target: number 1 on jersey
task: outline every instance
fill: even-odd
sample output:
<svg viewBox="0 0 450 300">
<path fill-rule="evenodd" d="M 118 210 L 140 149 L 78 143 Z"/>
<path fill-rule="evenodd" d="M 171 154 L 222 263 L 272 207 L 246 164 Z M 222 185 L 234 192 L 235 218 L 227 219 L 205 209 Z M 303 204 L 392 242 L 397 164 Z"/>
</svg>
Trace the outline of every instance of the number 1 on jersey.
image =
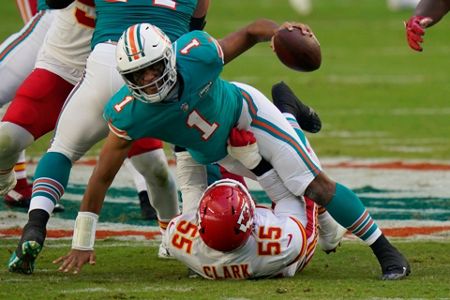
<svg viewBox="0 0 450 300">
<path fill-rule="evenodd" d="M 170 0 L 153 0 L 153 4 L 156 6 L 161 6 L 173 9 L 176 9 L 176 1 Z"/>
<path fill-rule="evenodd" d="M 188 126 L 192 128 L 194 127 L 199 130 L 202 134 L 202 139 L 207 141 L 219 126 L 219 124 L 215 122 L 211 124 L 207 121 L 195 110 L 189 114 L 187 121 Z"/>
</svg>

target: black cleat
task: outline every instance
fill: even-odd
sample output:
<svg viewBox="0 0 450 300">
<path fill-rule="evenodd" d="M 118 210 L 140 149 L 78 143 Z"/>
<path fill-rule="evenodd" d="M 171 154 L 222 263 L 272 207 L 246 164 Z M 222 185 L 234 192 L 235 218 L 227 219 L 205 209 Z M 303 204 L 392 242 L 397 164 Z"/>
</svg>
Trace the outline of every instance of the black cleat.
<svg viewBox="0 0 450 300">
<path fill-rule="evenodd" d="M 274 104 L 281 112 L 286 113 L 291 113 L 296 119 L 302 129 L 303 130 L 312 133 L 316 133 L 321 130 L 322 124 L 320 118 L 316 112 L 310 107 L 300 101 L 300 100 L 284 82 L 276 83 L 272 88 L 272 99 Z"/>
<path fill-rule="evenodd" d="M 147 220 L 157 220 L 157 215 L 156 211 L 152 206 L 150 203 L 148 193 L 147 191 L 142 191 L 138 194 L 140 206 L 142 219 Z"/>
<path fill-rule="evenodd" d="M 379 262 L 381 267 L 382 273 L 381 280 L 399 280 L 404 278 L 411 273 L 411 269 L 409 264 L 406 258 L 392 245 L 388 242 L 386 238 L 382 235 L 377 240 L 371 247 Z"/>
<path fill-rule="evenodd" d="M 36 259 L 43 247 L 44 242 L 46 235 L 46 229 L 31 225 L 32 224 L 27 223 L 23 230 L 22 236 L 17 248 L 11 255 L 8 264 L 8 269 L 10 272 L 26 274 L 28 275 L 33 273 Z"/>
<path fill-rule="evenodd" d="M 402 279 L 409 275 L 411 271 L 410 265 L 404 256 L 393 246 L 392 249 L 386 250 L 384 254 L 379 258 L 378 258 L 382 269 L 382 273 L 381 280 L 397 280 Z"/>
</svg>

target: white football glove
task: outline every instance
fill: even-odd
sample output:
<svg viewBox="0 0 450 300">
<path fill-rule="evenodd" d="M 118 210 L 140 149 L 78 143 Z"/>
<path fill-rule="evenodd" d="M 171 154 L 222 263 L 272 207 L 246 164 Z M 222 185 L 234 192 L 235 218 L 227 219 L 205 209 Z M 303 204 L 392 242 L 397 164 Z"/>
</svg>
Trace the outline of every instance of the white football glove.
<svg viewBox="0 0 450 300">
<path fill-rule="evenodd" d="M 242 163 L 247 169 L 251 170 L 255 168 L 262 160 L 256 140 L 252 132 L 245 130 L 240 130 L 236 128 L 233 128 L 230 133 L 229 140 L 229 144 L 227 148 L 229 155 Z"/>
</svg>

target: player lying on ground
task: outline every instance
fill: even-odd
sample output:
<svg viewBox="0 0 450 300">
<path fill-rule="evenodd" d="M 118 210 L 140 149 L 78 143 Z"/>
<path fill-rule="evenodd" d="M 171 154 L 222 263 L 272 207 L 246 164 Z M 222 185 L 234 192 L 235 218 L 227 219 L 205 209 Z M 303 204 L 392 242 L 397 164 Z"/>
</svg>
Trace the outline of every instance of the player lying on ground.
<svg viewBox="0 0 450 300">
<path fill-rule="evenodd" d="M 168 37 L 158 28 L 149 24 L 136 24 L 125 31 L 118 43 L 117 50 L 117 66 L 127 85 L 118 92 L 106 106 L 104 115 L 111 131 L 102 149 L 100 158 L 88 185 L 79 219 L 84 225 L 94 222 L 106 192 L 123 160 L 132 140 L 148 136 L 153 136 L 185 148 L 198 164 L 217 162 L 231 172 L 258 180 L 273 202 L 281 201 L 270 196 L 282 185 L 296 196 L 306 196 L 327 210 L 335 220 L 369 245 L 380 263 L 383 280 L 394 280 L 406 277 L 410 272 L 409 264 L 403 256 L 384 236 L 358 197 L 348 188 L 332 180 L 323 172 L 318 159 L 311 147 L 299 138 L 296 132 L 279 110 L 259 91 L 245 84 L 228 82 L 219 77 L 224 64 L 261 40 L 248 35 L 247 29 L 236 32 L 218 41 L 203 31 L 195 31 L 184 35 L 172 46 Z M 246 152 L 237 160 L 227 154 L 227 141 L 233 127 L 251 131 L 255 137 L 262 156 L 274 167 L 274 171 L 261 174 L 253 168 L 259 163 L 254 155 L 246 156 Z M 78 271 L 81 266 L 92 260 L 92 252 L 79 250 L 93 248 L 93 232 L 88 236 L 75 236 L 74 248 L 63 264 Z M 295 117 L 298 113 L 296 105 L 281 105 L 283 112 L 291 113 L 292 122 L 296 122 Z M 268 31 L 264 40 L 270 40 L 276 27 Z M 305 25 L 295 24 L 303 31 L 310 31 Z M 286 23 L 283 28 L 293 26 Z"/>
<path fill-rule="evenodd" d="M 163 238 L 171 255 L 185 264 L 196 273 L 207 279 L 250 279 L 294 276 L 296 272 L 301 271 L 312 258 L 317 244 L 317 205 L 310 199 L 295 196 L 282 185 L 272 196 L 279 199 L 273 210 L 266 207 L 256 207 L 247 189 L 240 184 L 231 180 L 221 180 L 209 186 L 202 196 L 197 211 L 184 213 L 171 221 Z M 238 152 L 242 146 L 251 145 L 252 156 L 259 156 L 256 141 L 251 132 L 234 130 L 230 137 L 230 147 L 236 147 Z M 326 229 L 322 228 L 324 235 L 319 241 L 324 248 L 336 247 L 345 231 L 332 219 Z M 271 171 L 275 180 L 281 181 L 267 161 L 261 159 L 257 167 L 263 173 Z"/>
<path fill-rule="evenodd" d="M 171 221 L 163 238 L 168 246 L 170 254 L 185 264 L 192 270 L 203 277 L 209 279 L 249 279 L 279 277 L 289 277 L 304 268 L 314 254 L 317 242 L 317 206 L 313 201 L 300 199 L 287 191 L 290 196 L 279 201 L 273 210 L 266 207 L 256 207 L 254 202 L 246 188 L 237 182 L 229 179 L 219 181 L 208 187 L 201 199 L 197 212 L 180 215 Z"/>
<path fill-rule="evenodd" d="M 411 49 L 418 51 L 422 51 L 423 49 L 421 44 L 423 43 L 423 37 L 425 33 L 425 29 L 439 22 L 450 10 L 450 0 L 421 0 L 418 4 L 414 12 L 414 14 L 405 24 L 407 41 Z"/>
</svg>

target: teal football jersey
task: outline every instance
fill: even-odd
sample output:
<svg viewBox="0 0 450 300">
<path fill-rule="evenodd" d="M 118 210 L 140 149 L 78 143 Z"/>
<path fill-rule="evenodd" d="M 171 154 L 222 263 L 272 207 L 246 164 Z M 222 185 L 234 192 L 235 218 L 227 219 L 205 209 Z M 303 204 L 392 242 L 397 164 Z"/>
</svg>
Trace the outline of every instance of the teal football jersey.
<svg viewBox="0 0 450 300">
<path fill-rule="evenodd" d="M 173 41 L 189 31 L 189 25 L 191 17 L 197 6 L 197 0 L 134 0 L 130 1 L 112 0 L 95 0 L 96 12 L 96 25 L 91 44 L 92 48 L 99 43 L 109 41 L 118 41 L 123 32 L 130 26 L 139 23 L 150 23 L 162 29 L 168 36 Z"/>
<path fill-rule="evenodd" d="M 108 103 L 105 108 L 104 117 L 110 124 L 110 129 L 123 138 L 136 139 L 147 137 L 153 137 L 186 148 L 198 163 L 206 164 L 218 161 L 227 155 L 227 141 L 231 128 L 236 125 L 242 109 L 242 95 L 239 88 L 219 77 L 223 67 L 223 61 L 221 49 L 213 38 L 203 31 L 196 31 L 183 35 L 174 45 L 176 56 L 176 63 L 180 87 L 178 101 L 166 101 L 155 103 L 145 103 L 134 98 L 125 85 Z"/>
</svg>

